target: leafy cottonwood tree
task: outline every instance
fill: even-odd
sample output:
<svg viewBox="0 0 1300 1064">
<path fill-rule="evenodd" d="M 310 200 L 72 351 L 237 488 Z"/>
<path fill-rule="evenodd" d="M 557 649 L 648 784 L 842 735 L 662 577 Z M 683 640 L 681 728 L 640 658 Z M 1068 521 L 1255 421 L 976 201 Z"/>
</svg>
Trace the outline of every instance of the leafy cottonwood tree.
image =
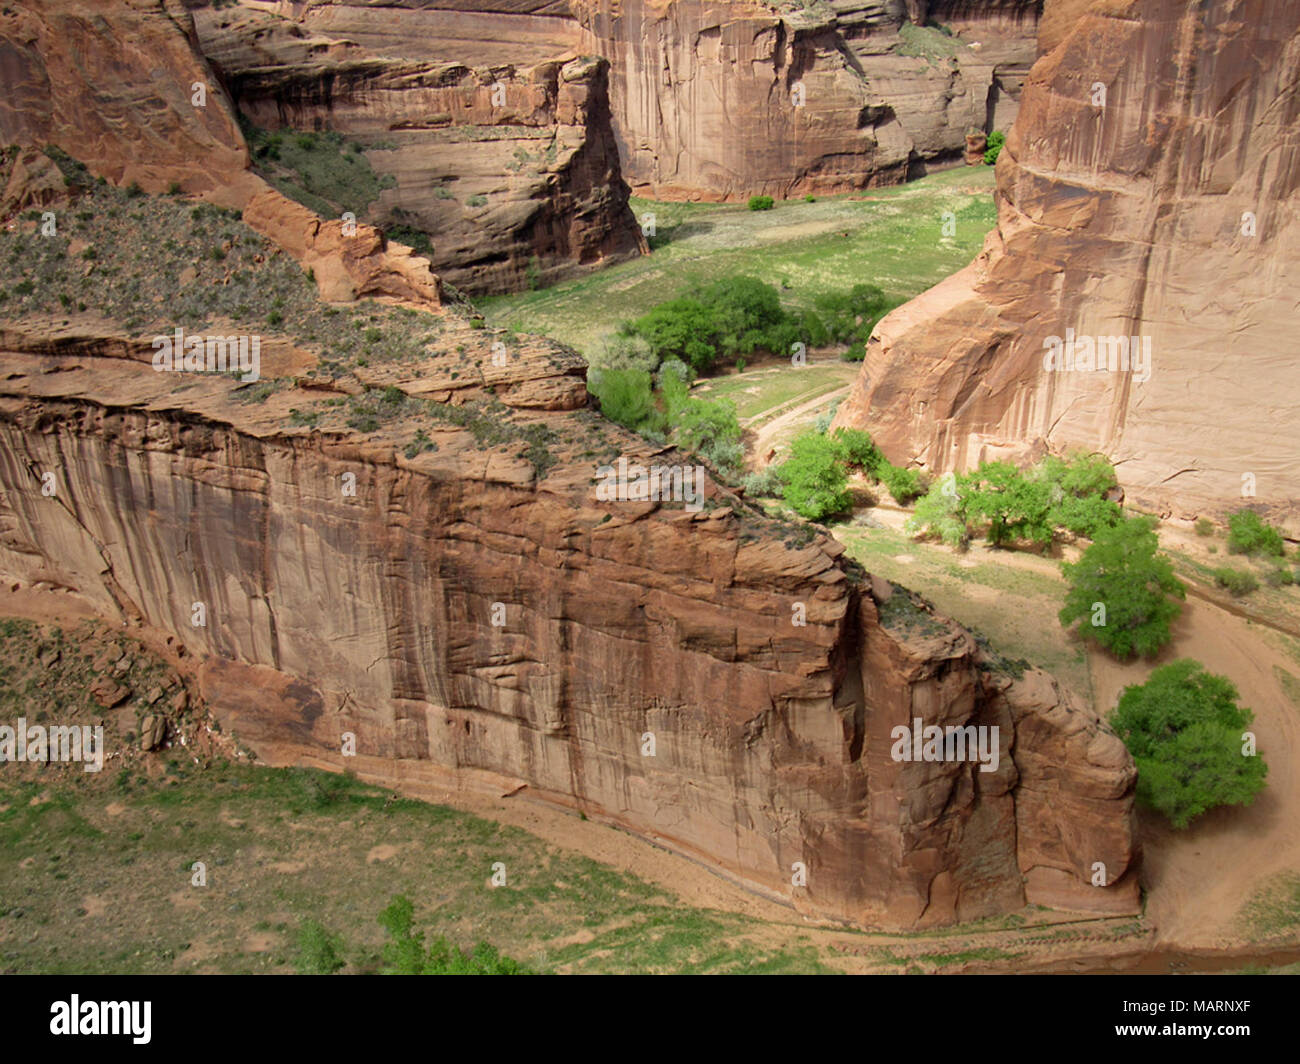
<svg viewBox="0 0 1300 1064">
<path fill-rule="evenodd" d="M 1145 684 L 1127 687 L 1109 721 L 1134 757 L 1139 772 L 1138 799 L 1167 817 L 1180 830 L 1205 811 L 1224 805 L 1250 805 L 1264 786 L 1268 768 L 1243 733 L 1253 720 L 1253 712 L 1237 704 L 1238 691 L 1226 677 L 1210 673 L 1193 659 L 1182 659 L 1153 671 Z"/>
<path fill-rule="evenodd" d="M 1083 619 L 1080 631 L 1085 638 L 1091 638 L 1121 659 L 1134 655 L 1152 655 L 1171 639 L 1170 626 L 1182 611 L 1180 600 L 1185 598 L 1185 586 L 1174 574 L 1170 560 L 1157 553 L 1158 541 L 1151 518 L 1131 518 L 1117 525 L 1098 529 L 1094 540 L 1077 563 L 1063 563 L 1062 568 L 1070 588 L 1058 619 L 1066 626 Z"/>
</svg>

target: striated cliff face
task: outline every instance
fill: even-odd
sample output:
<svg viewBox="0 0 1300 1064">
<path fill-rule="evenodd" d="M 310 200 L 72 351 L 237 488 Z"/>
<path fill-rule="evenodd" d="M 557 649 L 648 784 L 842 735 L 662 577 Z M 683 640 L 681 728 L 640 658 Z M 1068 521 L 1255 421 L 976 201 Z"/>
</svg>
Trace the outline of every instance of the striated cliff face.
<svg viewBox="0 0 1300 1064">
<path fill-rule="evenodd" d="M 397 0 L 380 6 L 353 0 L 265 3 L 244 0 L 243 7 L 195 11 L 205 54 L 234 82 L 250 74 L 316 83 L 316 89 L 300 89 L 304 107 L 325 122 L 360 122 L 356 83 L 379 73 L 376 57 L 420 63 L 460 64 L 476 70 L 524 69 L 590 52 L 608 59 L 610 120 L 624 177 L 639 195 L 713 200 L 845 191 L 905 180 L 932 165 L 959 164 L 967 128 L 1005 129 L 1014 118 L 1023 79 L 1036 54 L 1035 33 L 1042 0 L 837 0 L 808 7 L 737 0 L 709 3 L 693 0 Z M 396 120 L 387 96 L 376 85 L 366 126 Z M 404 204 L 421 192 L 396 169 Z M 421 110 L 415 122 L 449 110 L 442 104 Z"/>
<path fill-rule="evenodd" d="M 1204 5 L 1168 0 L 1100 1 L 1089 5 L 1065 0 L 1048 6 L 1044 22 L 1060 42 L 1032 68 L 1020 114 L 998 164 L 999 224 L 974 264 L 890 315 L 877 329 L 853 394 L 838 412 L 837 424 L 868 428 L 896 462 L 916 462 L 937 470 L 968 468 L 985 457 L 1024 457 L 1045 448 L 1094 448 L 1112 457 L 1131 500 L 1150 508 L 1186 514 L 1223 511 L 1253 500 L 1299 529 L 1300 476 L 1289 431 L 1300 422 L 1300 366 L 1291 354 L 1300 317 L 1294 292 L 1300 239 L 1300 7 L 1249 0 Z M 1078 343 L 1073 371 L 1046 367 L 1047 337 L 1066 338 L 1069 329 Z M 1136 338 L 1150 365 L 1111 368 L 1112 338 Z M 1107 368 L 1087 370 L 1089 341 Z"/>
<path fill-rule="evenodd" d="M 580 810 L 671 846 L 810 912 L 878 926 L 928 926 L 1016 909 L 1027 901 L 1091 911 L 1132 911 L 1136 901 L 1132 824 L 1133 766 L 1118 739 L 1041 672 L 1015 679 L 986 662 L 970 636 L 896 589 L 844 563 L 833 539 L 772 522 L 710 482 L 699 513 L 673 504 L 600 502 L 593 482 L 599 461 L 681 461 L 579 409 L 582 362 L 543 351 L 482 372 L 505 402 L 499 422 L 550 429 L 548 463 L 516 443 L 484 444 L 456 424 L 398 419 L 364 435 L 334 422 L 292 429 L 286 415 L 327 395 L 319 381 L 280 388 L 258 405 L 240 401 L 230 378 L 152 372 L 144 344 L 20 323 L 0 338 L 0 567 L 9 582 L 78 590 L 106 615 L 173 633 L 195 660 L 212 712 L 270 762 L 343 766 L 388 783 L 487 787 Z M 969 762 L 896 762 L 890 730 L 913 722 L 999 727 L 1001 760 L 993 773 Z M 461 357 L 441 356 L 378 382 L 457 404 Z M 437 448 L 403 457 L 417 423 Z M 341 756 L 345 732 L 356 734 L 357 757 Z M 1099 860 L 1113 886 L 1089 886 Z M 806 865 L 807 885 L 792 886 L 796 861 Z M 801 603 L 807 624 L 791 623 Z"/>
<path fill-rule="evenodd" d="M 625 176 L 637 193 L 668 198 L 738 199 L 757 193 L 787 196 L 809 192 L 838 192 L 897 182 L 924 172 L 928 164 L 958 164 L 967 129 L 1005 128 L 1014 117 L 1020 83 L 1034 57 L 1038 0 L 915 5 L 910 19 L 902 0 L 836 0 L 804 10 L 745 2 L 660 4 L 641 0 L 571 0 L 591 47 L 610 59 L 615 120 Z M 950 20 L 955 37 L 922 25 L 928 18 Z"/>
<path fill-rule="evenodd" d="M 481 13 L 427 11 L 411 5 L 379 9 L 362 5 L 197 8 L 194 14 L 200 46 L 221 75 L 242 114 L 262 129 L 330 130 L 365 145 L 367 161 L 392 183 L 371 206 L 357 205 L 357 213 L 380 225 L 406 224 L 431 234 L 430 264 L 441 277 L 472 293 L 509 291 L 550 282 L 645 252 L 645 242 L 631 213 L 610 123 L 606 64 L 593 56 L 578 56 L 561 34 L 553 41 L 552 24 L 561 21 L 537 11 L 496 17 L 509 23 L 491 43 L 475 39 L 486 31 Z"/>
</svg>

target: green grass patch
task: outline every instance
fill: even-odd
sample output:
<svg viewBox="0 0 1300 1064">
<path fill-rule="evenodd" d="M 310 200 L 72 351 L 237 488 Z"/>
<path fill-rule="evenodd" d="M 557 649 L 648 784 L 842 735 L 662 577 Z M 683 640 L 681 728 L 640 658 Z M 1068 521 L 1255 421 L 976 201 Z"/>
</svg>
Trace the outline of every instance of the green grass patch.
<svg viewBox="0 0 1300 1064">
<path fill-rule="evenodd" d="M 653 213 L 655 235 L 649 238 L 652 254 L 543 290 L 480 299 L 479 304 L 491 323 L 548 335 L 588 354 L 623 321 L 633 319 L 685 290 L 723 276 L 747 275 L 779 287 L 787 310 L 811 309 L 817 295 L 863 283 L 879 285 L 892 300 L 911 298 L 968 263 L 995 222 L 992 172 L 964 168 L 933 175 L 897 188 L 874 190 L 857 200 L 844 196 L 783 202 L 779 210 L 750 212 L 745 204 L 672 204 L 633 198 L 630 205 L 643 225 Z M 951 211 L 956 221 L 955 237 L 942 236 L 944 211 Z"/>
</svg>

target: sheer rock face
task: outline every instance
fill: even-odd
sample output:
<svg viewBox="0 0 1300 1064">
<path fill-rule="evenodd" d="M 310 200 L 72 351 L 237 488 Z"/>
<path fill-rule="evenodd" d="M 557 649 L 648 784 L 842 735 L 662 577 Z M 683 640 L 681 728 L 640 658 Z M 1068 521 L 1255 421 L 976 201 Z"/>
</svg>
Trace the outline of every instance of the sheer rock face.
<svg viewBox="0 0 1300 1064">
<path fill-rule="evenodd" d="M 759 3 L 655 3 L 651 0 L 571 0 L 592 47 L 611 60 L 615 123 L 625 176 L 636 193 L 669 198 L 740 199 L 756 193 L 786 196 L 811 192 L 838 192 L 892 183 L 923 173 L 929 164 L 959 164 L 967 129 L 1005 128 L 1014 116 L 1020 81 L 1035 56 L 1034 34 L 1040 5 L 1036 0 L 931 4 L 930 18 L 949 19 L 956 38 L 932 29 L 919 31 L 928 55 L 915 55 L 901 33 L 917 29 L 902 3 L 889 0 L 837 0 L 812 12 L 778 12 Z"/>
<path fill-rule="evenodd" d="M 1299 530 L 1300 471 L 1291 441 L 1300 422 L 1300 364 L 1292 355 L 1300 318 L 1295 292 L 1300 237 L 1300 7 L 1250 0 L 1204 5 L 1165 0 L 1095 3 L 1083 16 L 1066 0 L 1073 28 L 1064 33 L 1050 3 L 1044 22 L 1061 41 L 1033 67 L 1016 124 L 998 163 L 999 223 L 976 262 L 884 319 L 869 346 L 861 376 L 835 422 L 870 430 L 892 459 L 941 470 L 969 468 L 985 458 L 1027 458 L 1044 449 L 1099 449 L 1114 460 L 1130 498 L 1145 507 L 1187 516 L 1239 507 L 1250 488 L 1272 516 Z M 1152 350 L 1149 371 L 1112 369 L 1107 340 L 1104 370 L 1048 370 L 1046 338 L 1068 336 L 1137 337 Z M 1087 344 L 1075 351 L 1086 367 Z"/>
<path fill-rule="evenodd" d="M 173 180 L 196 195 L 220 188 L 245 170 L 249 158 L 232 112 L 219 90 L 208 93 L 203 106 L 194 106 L 194 83 L 214 88 L 217 79 L 194 47 L 192 26 L 182 8 L 162 2 L 114 0 L 93 4 L 72 0 L 12 0 L 0 9 L 0 142 L 39 148 L 55 143 L 96 173 L 121 186 L 136 182 L 146 191 L 164 191 Z"/>
<path fill-rule="evenodd" d="M 712 483 L 699 513 L 668 504 L 599 500 L 590 413 L 528 412 L 560 434 L 553 467 L 539 482 L 527 458 L 509 445 L 484 448 L 451 424 L 431 428 L 437 450 L 402 458 L 415 426 L 397 422 L 368 435 L 288 427 L 287 412 L 312 401 L 300 388 L 282 388 L 257 405 L 235 401 L 223 376 L 155 374 L 141 344 L 10 328 L 0 344 L 0 566 L 7 580 L 78 590 L 107 615 L 173 634 L 197 662 L 212 711 L 267 761 L 353 768 L 368 779 L 411 787 L 488 788 L 579 810 L 700 858 L 712 868 L 807 911 L 870 926 L 925 927 L 1018 909 L 1027 901 L 1093 911 L 1133 910 L 1136 898 L 1132 813 L 1134 768 L 1118 739 L 1042 672 L 1016 679 L 983 665 L 972 637 L 896 589 L 845 564 L 836 541 L 775 524 Z M 998 727 L 1000 763 L 991 773 L 968 761 L 896 761 L 893 730 L 923 724 Z M 606 425 L 604 448 L 645 463 L 687 460 Z M 519 359 L 521 407 L 545 388 L 537 360 Z M 437 379 L 438 367 L 416 368 L 396 385 L 412 392 Z M 554 392 L 574 380 L 567 362 L 551 360 Z M 1112 887 L 1090 887 L 1095 862 L 1105 863 Z M 340 755 L 343 732 L 356 735 L 357 757 Z M 56 495 L 42 494 L 42 472 L 55 473 Z"/>
<path fill-rule="evenodd" d="M 393 184 L 372 204 L 357 204 L 354 212 L 382 225 L 407 224 L 431 234 L 430 262 L 440 276 L 471 293 L 503 292 L 549 283 L 645 252 L 645 241 L 630 210 L 610 122 L 606 63 L 593 56 L 576 56 L 577 28 L 543 13 L 432 11 L 413 5 L 378 8 L 347 4 L 292 8 L 281 14 L 239 8 L 201 9 L 195 13 L 201 47 L 222 75 L 242 113 L 263 129 L 334 130 L 369 146 L 367 161 Z M 499 21 L 492 49 L 474 37 L 489 32 L 483 18 Z"/>
<path fill-rule="evenodd" d="M 352 121 L 361 121 L 357 99 L 365 57 L 461 65 L 472 70 L 523 70 L 586 52 L 608 59 L 610 120 L 624 177 L 638 195 L 731 201 L 755 194 L 787 195 L 851 190 L 901 181 L 934 165 L 958 165 L 967 129 L 1006 129 L 1014 117 L 1022 81 L 1036 54 L 1035 31 L 1042 0 L 934 0 L 909 7 L 901 0 L 834 0 L 808 13 L 745 0 L 397 0 L 380 6 L 356 0 L 322 0 L 312 3 L 257 4 L 257 9 L 202 10 L 196 13 L 206 55 L 234 81 L 254 72 L 272 78 L 316 70 L 321 89 L 303 92 L 303 104 L 318 108 L 323 94 Z M 405 210 L 432 210 L 393 158 Z M 368 125 L 394 118 L 383 92 L 375 91 Z M 927 28 L 909 43 L 908 35 L 928 19 L 939 21 L 957 36 Z M 442 103 L 419 111 L 424 117 L 452 110 Z"/>
</svg>

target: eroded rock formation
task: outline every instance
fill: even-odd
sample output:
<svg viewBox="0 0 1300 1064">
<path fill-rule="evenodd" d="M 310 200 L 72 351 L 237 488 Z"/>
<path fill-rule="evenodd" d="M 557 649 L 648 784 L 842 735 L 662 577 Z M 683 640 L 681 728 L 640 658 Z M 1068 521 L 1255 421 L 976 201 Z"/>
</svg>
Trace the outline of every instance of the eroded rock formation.
<svg viewBox="0 0 1300 1064">
<path fill-rule="evenodd" d="M 1027 457 L 1046 447 L 1099 449 L 1113 459 L 1131 500 L 1149 508 L 1187 515 L 1257 503 L 1299 531 L 1300 474 L 1291 440 L 1300 418 L 1300 365 L 1292 355 L 1300 317 L 1293 289 L 1300 238 L 1300 8 L 1255 0 L 1203 5 L 1171 0 L 1094 3 L 1081 15 L 1078 2 L 1063 0 L 1059 17 L 1050 3 L 1044 22 L 1061 41 L 1032 68 L 1018 119 L 997 164 L 999 222 L 975 263 L 884 319 L 875 333 L 854 392 L 835 422 L 869 429 L 893 460 L 941 470 L 968 468 L 984 458 Z M 1048 337 L 1068 337 L 1092 338 L 1105 370 L 1045 369 Z M 1112 337 L 1151 345 L 1149 379 L 1116 359 L 1111 370 Z M 1087 366 L 1085 345 L 1074 364 Z"/>
<path fill-rule="evenodd" d="M 330 394 L 304 379 L 257 404 L 239 402 L 228 377 L 153 373 L 144 345 L 14 326 L 4 334 L 0 376 L 0 571 L 23 584 L 76 589 L 108 616 L 172 633 L 202 665 L 203 688 L 217 718 L 271 762 L 344 766 L 386 783 L 487 787 L 580 810 L 691 854 L 740 881 L 818 914 L 883 926 L 929 926 L 1011 910 L 1028 901 L 1094 911 L 1131 911 L 1136 900 L 1132 824 L 1133 766 L 1118 739 L 1041 672 L 1019 678 L 984 657 L 970 636 L 905 593 L 845 563 L 833 539 L 769 520 L 711 482 L 699 513 L 672 504 L 600 502 L 593 481 L 602 460 L 681 462 L 562 400 L 543 413 L 530 397 L 581 389 L 581 368 L 549 355 L 483 371 L 509 405 L 514 374 L 522 372 L 521 410 L 492 416 L 550 428 L 548 463 L 514 443 L 484 446 L 468 428 L 400 419 L 364 435 L 337 424 L 292 428 L 286 414 Z M 972 762 L 896 762 L 893 727 L 927 724 L 998 727 L 1001 759 L 993 773 Z M 464 357 L 447 354 L 372 382 L 460 402 L 426 390 Z M 403 456 L 417 424 L 437 448 Z M 1117 883 L 1104 889 L 1087 885 L 1099 860 Z M 340 756 L 343 732 L 357 735 L 358 757 Z M 807 887 L 791 887 L 797 861 L 807 866 Z M 42 494 L 43 473 L 54 473 L 55 495 Z"/>
<path fill-rule="evenodd" d="M 321 292 L 328 299 L 352 299 L 362 295 L 386 295 L 432 309 L 441 304 L 441 288 L 426 259 L 413 256 L 410 247 L 386 241 L 372 226 L 357 225 L 355 243 L 339 254 L 340 222 L 327 222 L 280 194 L 248 169 L 249 156 L 229 99 L 199 51 L 191 17 L 178 0 L 131 3 L 115 0 L 94 10 L 75 0 L 16 1 L 0 10 L 0 140 L 22 149 L 5 158 L 0 211 L 8 215 L 30 206 L 66 201 L 66 183 L 44 149 L 59 149 L 97 177 L 150 192 L 181 191 L 248 212 L 250 223 L 294 255 L 307 268 L 322 267 Z"/>
<path fill-rule="evenodd" d="M 943 0 L 907 6 L 902 0 L 836 0 L 807 7 L 740 0 L 706 3 L 696 0 L 399 0 L 380 6 L 350 0 L 268 3 L 245 2 L 243 7 L 196 11 L 204 52 L 244 92 L 289 97 L 295 119 L 403 129 L 401 111 L 411 109 L 415 129 L 434 115 L 454 112 L 445 102 L 424 106 L 417 93 L 394 108 L 382 74 L 412 83 L 419 64 L 455 64 L 468 71 L 522 71 L 590 52 L 608 59 L 610 118 L 624 177 L 638 194 L 667 198 L 721 199 L 843 191 L 902 181 L 932 166 L 958 163 L 967 129 L 1005 129 L 1015 116 L 1021 83 L 1036 54 L 1035 33 L 1042 0 Z M 395 159 L 379 157 L 376 166 L 392 166 L 401 187 L 385 204 L 426 213 L 437 206 Z M 473 175 L 502 174 L 489 153 Z M 599 143 L 604 131 L 593 122 L 588 136 Z M 449 219 L 445 208 L 434 219 L 445 228 Z"/>
<path fill-rule="evenodd" d="M 924 172 L 928 165 L 959 162 L 967 129 L 1005 128 L 1014 117 L 1019 84 L 1034 57 L 1038 0 L 934 4 L 910 20 L 902 0 L 834 0 L 802 10 L 746 2 L 658 4 L 644 0 L 571 0 L 592 47 L 611 60 L 615 122 L 626 178 L 637 193 L 668 198 L 739 199 L 758 193 L 786 196 L 811 192 L 837 192 L 897 182 Z M 928 18 L 949 19 L 955 37 L 923 24 Z"/>
<path fill-rule="evenodd" d="M 364 5 L 283 5 L 281 10 L 203 7 L 194 11 L 201 48 L 220 72 L 244 116 L 263 129 L 331 130 L 363 144 L 370 165 L 393 181 L 374 204 L 354 204 L 354 212 L 379 224 L 401 223 L 430 233 L 432 267 L 440 276 L 471 293 L 508 291 L 555 282 L 580 271 L 641 254 L 646 245 L 629 208 L 610 122 L 606 62 L 576 52 L 577 28 L 525 4 L 525 13 L 426 10 L 413 3 L 378 9 Z M 464 39 L 467 32 L 487 33 L 489 15 L 499 22 L 491 42 Z"/>
</svg>

